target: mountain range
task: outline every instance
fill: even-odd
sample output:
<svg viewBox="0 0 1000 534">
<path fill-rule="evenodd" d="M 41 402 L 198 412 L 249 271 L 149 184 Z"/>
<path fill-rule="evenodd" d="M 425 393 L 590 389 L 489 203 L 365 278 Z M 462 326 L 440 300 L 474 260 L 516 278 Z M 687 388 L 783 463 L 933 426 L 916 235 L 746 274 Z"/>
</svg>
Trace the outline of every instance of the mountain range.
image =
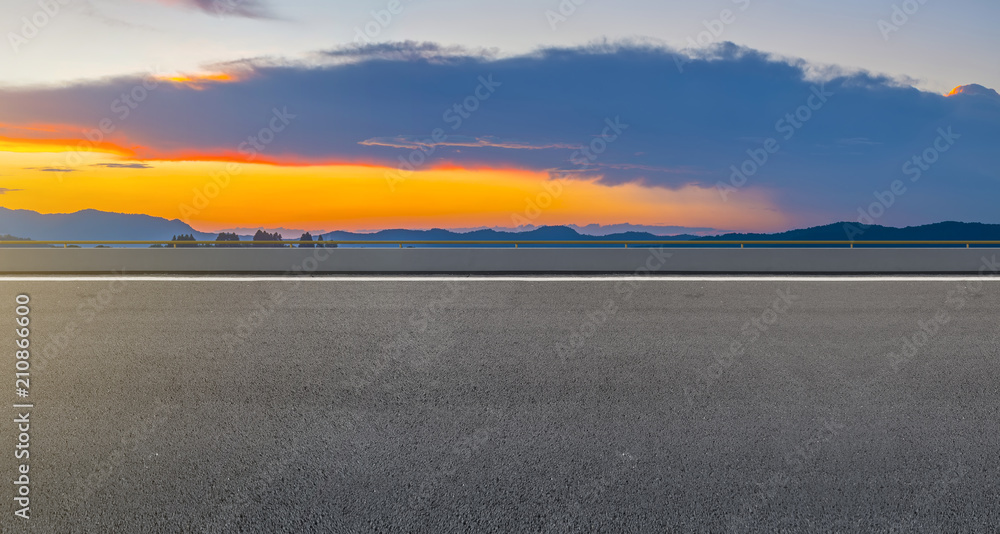
<svg viewBox="0 0 1000 534">
<path fill-rule="evenodd" d="M 0 207 L 0 233 L 43 241 L 51 240 L 96 241 L 169 240 L 175 235 L 190 234 L 200 240 L 214 240 L 218 234 L 198 232 L 180 220 L 171 220 L 140 214 L 127 214 L 107 212 L 89 209 L 67 214 L 43 214 L 28 210 L 14 210 Z"/>
<path fill-rule="evenodd" d="M 470 231 L 389 229 L 370 233 L 339 231 L 323 233 L 323 239 L 329 241 L 543 241 L 598 241 L 697 240 L 712 241 L 723 240 L 854 241 L 983 240 L 1000 240 L 1000 224 L 948 222 L 901 228 L 874 225 L 863 227 L 855 223 L 841 223 L 832 224 L 771 234 L 757 233 L 731 233 L 709 236 L 686 233 L 666 235 L 637 231 L 608 232 L 618 228 L 634 228 L 632 225 L 545 226 L 523 231 L 484 229 Z M 189 234 L 199 240 L 214 241 L 217 233 L 200 232 L 180 220 L 171 220 L 139 214 L 126 214 L 87 210 L 66 214 L 43 214 L 27 210 L 14 210 L 0 207 L 0 235 L 37 240 L 123 241 L 142 240 L 170 240 L 174 235 Z M 255 228 L 240 228 L 241 239 L 251 240 Z M 580 229 L 605 229 L 596 236 L 580 232 Z M 286 238 L 295 239 L 299 231 L 281 232 Z M 707 229 L 688 229 L 700 233 Z"/>
</svg>

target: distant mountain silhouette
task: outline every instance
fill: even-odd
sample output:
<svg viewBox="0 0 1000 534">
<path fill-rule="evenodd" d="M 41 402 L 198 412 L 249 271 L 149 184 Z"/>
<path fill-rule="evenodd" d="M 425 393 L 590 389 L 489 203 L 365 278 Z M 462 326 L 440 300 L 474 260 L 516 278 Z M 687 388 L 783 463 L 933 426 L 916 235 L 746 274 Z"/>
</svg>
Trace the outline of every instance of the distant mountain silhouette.
<svg viewBox="0 0 1000 534">
<path fill-rule="evenodd" d="M 580 234 L 602 236 L 612 234 L 619 234 L 631 232 L 644 232 L 659 236 L 666 235 L 691 234 L 699 236 L 712 235 L 718 235 L 724 231 L 713 228 L 672 226 L 638 225 L 625 223 L 623 224 L 614 224 L 602 225 L 598 224 L 578 225 L 566 225 L 582 233 Z"/>
<path fill-rule="evenodd" d="M 607 224 L 599 224 L 593 223 L 585 225 L 568 224 L 563 226 L 571 228 L 584 235 L 602 236 L 632 232 L 648 233 L 659 236 L 670 236 L 682 234 L 688 234 L 698 236 L 717 235 L 732 231 L 713 228 L 657 225 L 640 225 L 627 223 Z M 516 233 L 530 231 L 545 226 L 525 225 L 516 227 L 490 226 L 483 226 L 460 228 L 451 228 L 450 230 L 459 233 L 466 233 L 481 230 L 490 229 L 500 232 L 512 232 Z"/>
<path fill-rule="evenodd" d="M 324 235 L 325 240 L 370 241 L 447 241 L 454 240 L 487 241 L 652 241 L 663 240 L 726 241 L 780 240 L 789 241 L 893 241 L 1000 240 L 1000 225 L 976 223 L 946 222 L 903 228 L 897 228 L 875 225 L 863 227 L 855 223 L 842 222 L 827 225 L 770 234 L 752 233 L 748 234 L 738 233 L 702 237 L 686 234 L 671 236 L 659 236 L 644 232 L 629 232 L 597 236 L 584 235 L 569 227 L 559 226 L 542 227 L 527 232 L 504 232 L 492 230 L 481 230 L 465 233 L 457 233 L 444 229 L 424 230 L 386 230 L 371 234 L 361 234 L 349 232 L 332 232 Z"/>
<path fill-rule="evenodd" d="M 68 214 L 41 214 L 35 211 L 0 208 L 0 233 L 22 236 L 35 240 L 93 240 L 116 241 L 139 240 L 170 240 L 173 235 L 191 234 L 200 240 L 215 240 L 216 234 L 198 232 L 180 220 L 171 220 L 139 214 L 127 214 L 104 212 L 90 209 Z"/>
<path fill-rule="evenodd" d="M 420 230 L 392 229 L 371 233 L 338 231 L 321 234 L 325 241 L 516 241 L 631 241 L 676 240 L 716 241 L 723 240 L 853 241 L 1000 240 L 1000 225 L 975 223 L 947 222 L 903 228 L 877 226 L 862 227 L 856 223 L 841 222 L 827 225 L 770 234 L 753 233 L 747 234 L 735 233 L 704 237 L 687 234 L 665 236 L 644 232 L 625 232 L 599 236 L 581 234 L 576 229 L 564 226 L 544 226 L 529 231 L 513 232 L 485 229 L 466 232 L 458 232 L 442 229 Z M 199 232 L 180 220 L 171 220 L 139 214 L 125 214 L 88 210 L 67 214 L 42 214 L 32 211 L 0 208 L 0 233 L 35 240 L 94 240 L 115 241 L 138 240 L 169 240 L 176 235 L 189 234 L 202 241 L 214 241 L 218 234 Z M 242 240 L 251 240 L 251 235 L 240 235 Z"/>
<path fill-rule="evenodd" d="M 325 241 L 450 241 L 518 241 L 522 242 L 535 241 L 608 241 L 621 240 L 636 241 L 659 240 L 688 240 L 697 238 L 691 235 L 659 236 L 643 232 L 630 232 L 600 236 L 583 235 L 571 228 L 563 226 L 545 226 L 533 230 L 520 232 L 506 232 L 489 229 L 460 233 L 442 229 L 420 230 L 393 229 L 367 234 L 339 231 L 322 234 Z"/>
<path fill-rule="evenodd" d="M 256 227 L 237 227 L 220 230 L 220 232 L 233 233 L 248 241 L 258 231 L 268 232 L 273 234 L 277 233 L 284 239 L 295 239 L 307 232 L 317 235 L 322 233 L 314 230 L 296 229 L 290 229 L 282 227 L 271 227 L 260 226 Z"/>
<path fill-rule="evenodd" d="M 744 234 L 736 233 L 698 238 L 698 240 L 713 241 L 741 240 L 745 241 L 764 240 L 816 241 L 939 241 L 960 240 L 981 241 L 1000 240 L 1000 225 L 996 224 L 968 223 L 952 221 L 912 227 L 898 228 L 875 225 L 864 227 L 856 223 L 843 222 L 826 225 L 771 234 Z"/>
</svg>

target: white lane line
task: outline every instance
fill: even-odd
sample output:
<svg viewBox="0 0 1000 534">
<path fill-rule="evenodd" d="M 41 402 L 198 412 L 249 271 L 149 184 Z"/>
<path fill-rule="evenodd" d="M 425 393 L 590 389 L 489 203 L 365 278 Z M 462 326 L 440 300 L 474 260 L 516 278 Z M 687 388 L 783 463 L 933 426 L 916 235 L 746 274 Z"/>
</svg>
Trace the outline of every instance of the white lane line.
<svg viewBox="0 0 1000 534">
<path fill-rule="evenodd" d="M 86 276 L 0 276 L 0 282 L 97 282 L 120 281 L 155 282 L 233 282 L 237 283 L 262 282 L 450 282 L 458 281 L 467 282 L 618 282 L 622 281 L 647 282 L 929 282 L 1000 281 L 1000 276 L 976 275 L 942 275 L 938 276 L 920 275 L 909 276 L 899 275 L 888 276 L 870 275 L 827 275 L 807 276 L 799 275 L 737 276 L 729 275 L 655 276 L 581 276 L 577 275 L 561 276 L 472 275 L 468 276 L 415 276 L 411 275 L 391 276 L 372 276 L 368 275 L 348 276 L 253 276 L 208 276 L 102 276 L 98 275 Z"/>
</svg>

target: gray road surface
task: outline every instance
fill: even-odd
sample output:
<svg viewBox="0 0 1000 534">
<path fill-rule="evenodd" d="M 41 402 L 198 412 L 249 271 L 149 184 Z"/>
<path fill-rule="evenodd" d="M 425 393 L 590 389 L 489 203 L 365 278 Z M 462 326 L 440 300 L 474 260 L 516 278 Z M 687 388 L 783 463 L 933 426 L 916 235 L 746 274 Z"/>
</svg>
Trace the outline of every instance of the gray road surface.
<svg viewBox="0 0 1000 534">
<path fill-rule="evenodd" d="M 0 282 L 4 399 L 0 454 L 7 507 L 0 522 L 2 532 L 647 532 L 866 531 L 897 532 L 984 531 L 1000 525 L 1000 282 L 751 281 L 567 282 L 460 281 L 106 282 Z M 15 519 L 14 298 L 19 292 L 31 295 L 31 385 L 30 474 L 31 520 Z"/>
</svg>

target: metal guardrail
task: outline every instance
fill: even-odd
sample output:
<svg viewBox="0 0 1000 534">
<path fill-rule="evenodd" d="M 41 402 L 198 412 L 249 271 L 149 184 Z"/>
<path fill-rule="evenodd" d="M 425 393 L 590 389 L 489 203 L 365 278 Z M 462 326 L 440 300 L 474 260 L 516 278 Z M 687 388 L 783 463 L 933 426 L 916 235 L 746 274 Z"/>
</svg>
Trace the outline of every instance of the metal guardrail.
<svg viewBox="0 0 1000 534">
<path fill-rule="evenodd" d="M 1000 246 L 1000 241 L 986 241 L 978 240 L 962 241 L 950 240 L 908 241 L 833 241 L 729 240 L 725 241 L 715 240 L 694 241 L 658 240 L 621 241 L 617 240 L 599 241 L 570 240 L 564 241 L 535 241 L 531 240 L 515 241 L 378 241 L 213 241 L 83 241 L 76 240 L 63 241 L 0 241 L 0 246 L 13 245 L 25 246 L 42 245 L 56 246 L 61 244 L 63 247 L 88 245 L 113 247 L 118 246 L 146 245 L 151 246 L 158 245 L 175 248 L 191 248 L 201 246 L 209 246 L 221 248 L 244 248 L 306 245 L 317 248 L 331 247 L 337 245 L 362 245 L 397 246 L 402 249 L 405 245 L 504 245 L 518 247 L 522 245 L 552 245 L 588 247 L 606 245 L 620 245 L 624 247 L 653 245 L 664 246 L 711 246 L 724 245 L 745 247 L 749 245 L 800 246 L 843 246 L 852 248 L 856 245 L 860 247 L 879 246 L 952 246 L 969 248 L 973 245 L 980 246 Z"/>
</svg>

